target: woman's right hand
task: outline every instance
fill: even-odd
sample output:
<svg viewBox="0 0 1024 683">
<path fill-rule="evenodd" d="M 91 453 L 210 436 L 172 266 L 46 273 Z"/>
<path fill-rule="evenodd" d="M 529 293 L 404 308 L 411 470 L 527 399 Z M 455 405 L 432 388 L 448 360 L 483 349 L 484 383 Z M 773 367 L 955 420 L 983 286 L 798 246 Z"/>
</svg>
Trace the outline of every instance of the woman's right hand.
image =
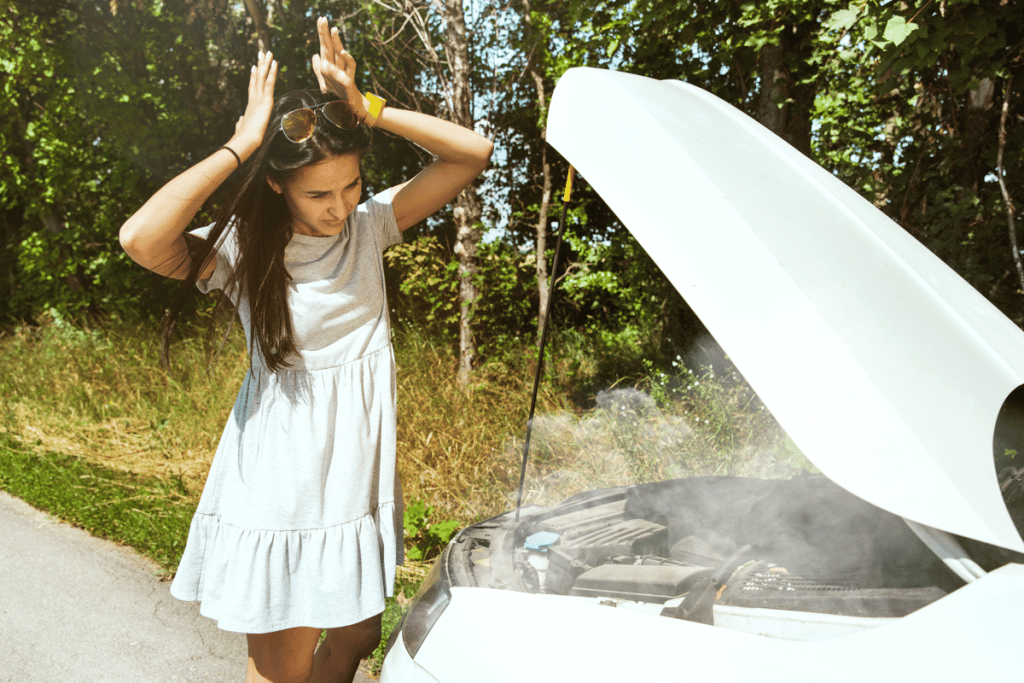
<svg viewBox="0 0 1024 683">
<path fill-rule="evenodd" d="M 235 160 L 221 152 L 213 154 L 180 174 L 163 186 L 123 224 L 119 233 L 121 244 L 130 257 L 145 268 L 166 276 L 183 278 L 189 273 L 190 255 L 182 234 L 206 200 L 236 169 Z M 260 55 L 258 64 L 251 70 L 246 111 L 236 124 L 236 131 L 227 145 L 244 160 L 259 150 L 270 119 L 274 102 L 273 90 L 277 72 L 277 64 L 269 52 Z M 200 272 L 200 278 L 210 277 L 217 259 L 212 257 Z"/>
<path fill-rule="evenodd" d="M 269 51 L 260 54 L 257 65 L 252 68 L 248 89 L 248 101 L 245 112 L 236 124 L 235 133 L 227 144 L 245 160 L 257 150 L 262 142 L 272 112 L 274 101 L 274 88 L 278 65 Z"/>
</svg>

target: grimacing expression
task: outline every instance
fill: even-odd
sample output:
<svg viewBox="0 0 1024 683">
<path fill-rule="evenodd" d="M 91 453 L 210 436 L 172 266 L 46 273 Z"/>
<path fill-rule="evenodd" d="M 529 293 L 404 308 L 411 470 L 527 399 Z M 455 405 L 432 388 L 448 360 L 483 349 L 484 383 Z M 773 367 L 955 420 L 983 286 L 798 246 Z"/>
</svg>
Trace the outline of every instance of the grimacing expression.
<svg viewBox="0 0 1024 683">
<path fill-rule="evenodd" d="M 292 219 L 294 233 L 309 236 L 326 237 L 340 234 L 349 215 L 358 204 L 361 193 L 360 156 L 357 152 L 330 157 L 320 163 L 301 168 L 290 180 L 280 184 L 268 179 L 268 183 L 274 191 L 283 196 Z"/>
</svg>

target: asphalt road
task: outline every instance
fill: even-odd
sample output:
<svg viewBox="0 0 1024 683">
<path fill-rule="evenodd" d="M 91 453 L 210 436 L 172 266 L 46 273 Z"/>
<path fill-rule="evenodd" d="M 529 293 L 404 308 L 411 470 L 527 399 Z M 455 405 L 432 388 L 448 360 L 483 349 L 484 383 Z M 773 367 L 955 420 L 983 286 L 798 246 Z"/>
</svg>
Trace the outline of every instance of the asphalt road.
<svg viewBox="0 0 1024 683">
<path fill-rule="evenodd" d="M 169 594 L 169 582 L 159 581 L 156 565 L 127 548 L 97 538 L 58 521 L 0 490 L 0 682 L 37 683 L 72 681 L 83 683 L 138 683 L 146 680 L 167 683 L 239 683 L 245 679 L 246 647 L 244 635 L 220 631 L 213 621 L 199 615 L 197 604 L 180 602 Z M 372 680 L 359 674 L 356 683 L 368 683 Z"/>
</svg>

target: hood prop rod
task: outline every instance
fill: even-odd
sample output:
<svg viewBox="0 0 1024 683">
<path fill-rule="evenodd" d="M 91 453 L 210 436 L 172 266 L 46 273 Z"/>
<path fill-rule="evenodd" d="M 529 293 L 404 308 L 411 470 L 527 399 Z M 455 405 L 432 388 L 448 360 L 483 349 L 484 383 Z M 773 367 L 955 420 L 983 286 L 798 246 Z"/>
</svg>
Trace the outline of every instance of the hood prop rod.
<svg viewBox="0 0 1024 683">
<path fill-rule="evenodd" d="M 575 169 L 570 165 L 567 177 L 554 256 L 550 272 L 548 299 L 543 321 L 538 353 L 538 358 L 525 437 L 517 499 L 515 521 L 519 521 L 521 507 L 531 439 L 532 429 L 540 380 L 543 368 L 544 355 L 556 284 L 555 280 L 564 230 L 567 220 L 567 209 L 571 196 Z"/>
</svg>

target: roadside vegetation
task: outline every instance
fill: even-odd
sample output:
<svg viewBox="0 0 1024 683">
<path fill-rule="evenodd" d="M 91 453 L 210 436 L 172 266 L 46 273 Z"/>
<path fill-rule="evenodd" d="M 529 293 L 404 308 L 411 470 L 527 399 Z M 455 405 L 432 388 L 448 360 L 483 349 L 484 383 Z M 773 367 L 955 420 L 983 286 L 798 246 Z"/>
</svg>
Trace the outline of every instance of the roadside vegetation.
<svg viewBox="0 0 1024 683">
<path fill-rule="evenodd" d="M 35 325 L 19 325 L 0 335 L 0 488 L 101 537 L 131 546 L 158 563 L 165 578 L 173 577 L 219 436 L 246 368 L 244 341 L 237 331 L 228 338 L 217 361 L 208 366 L 199 319 L 172 347 L 170 371 L 160 367 L 156 324 L 110 319 L 95 327 L 74 324 L 52 312 Z M 540 391 L 525 499 L 545 503 L 586 488 L 688 474 L 789 474 L 805 465 L 739 377 L 695 376 L 689 369 L 635 365 L 632 353 L 613 352 L 614 339 L 585 349 L 576 335 L 555 338 Z M 405 526 L 408 563 L 399 570 L 396 593 L 385 614 L 386 639 L 438 552 L 460 527 L 514 506 L 537 351 L 525 340 L 484 363 L 469 390 L 460 389 L 453 378 L 458 356 L 450 344 L 431 340 L 421 329 L 398 323 L 395 356 L 399 369 L 399 465 L 407 507 Z M 593 391 L 612 362 L 609 353 L 625 359 L 618 381 L 605 381 L 606 391 Z"/>
<path fill-rule="evenodd" d="M 125 475 L 142 486 L 164 481 L 163 494 L 178 501 L 197 501 L 247 364 L 244 341 L 237 329 L 226 341 L 218 359 L 208 364 L 199 327 L 187 330 L 171 349 L 171 370 L 161 368 L 155 324 L 108 319 L 101 328 L 86 328 L 52 314 L 37 326 L 22 325 L 0 335 L 0 436 L 5 449 L 36 458 L 45 453 L 63 468 L 75 463 Z M 699 376 L 684 366 L 662 371 L 648 361 L 646 374 L 617 377 L 595 392 L 598 351 L 580 357 L 580 347 L 555 341 L 550 352 L 539 394 L 530 463 L 540 477 L 590 461 L 596 474 L 609 459 L 621 463 L 620 471 L 604 468 L 605 479 L 579 476 L 588 487 L 629 480 L 700 474 L 768 474 L 799 456 L 753 393 L 735 373 L 716 379 L 713 369 Z M 408 535 L 424 547 L 410 554 L 426 556 L 451 527 L 436 525 L 452 519 L 464 524 L 508 509 L 516 489 L 537 351 L 529 343 L 481 366 L 477 380 L 465 391 L 454 383 L 455 350 L 407 327 L 396 331 L 396 359 L 399 369 L 399 466 L 406 500 L 414 519 Z"/>
</svg>

